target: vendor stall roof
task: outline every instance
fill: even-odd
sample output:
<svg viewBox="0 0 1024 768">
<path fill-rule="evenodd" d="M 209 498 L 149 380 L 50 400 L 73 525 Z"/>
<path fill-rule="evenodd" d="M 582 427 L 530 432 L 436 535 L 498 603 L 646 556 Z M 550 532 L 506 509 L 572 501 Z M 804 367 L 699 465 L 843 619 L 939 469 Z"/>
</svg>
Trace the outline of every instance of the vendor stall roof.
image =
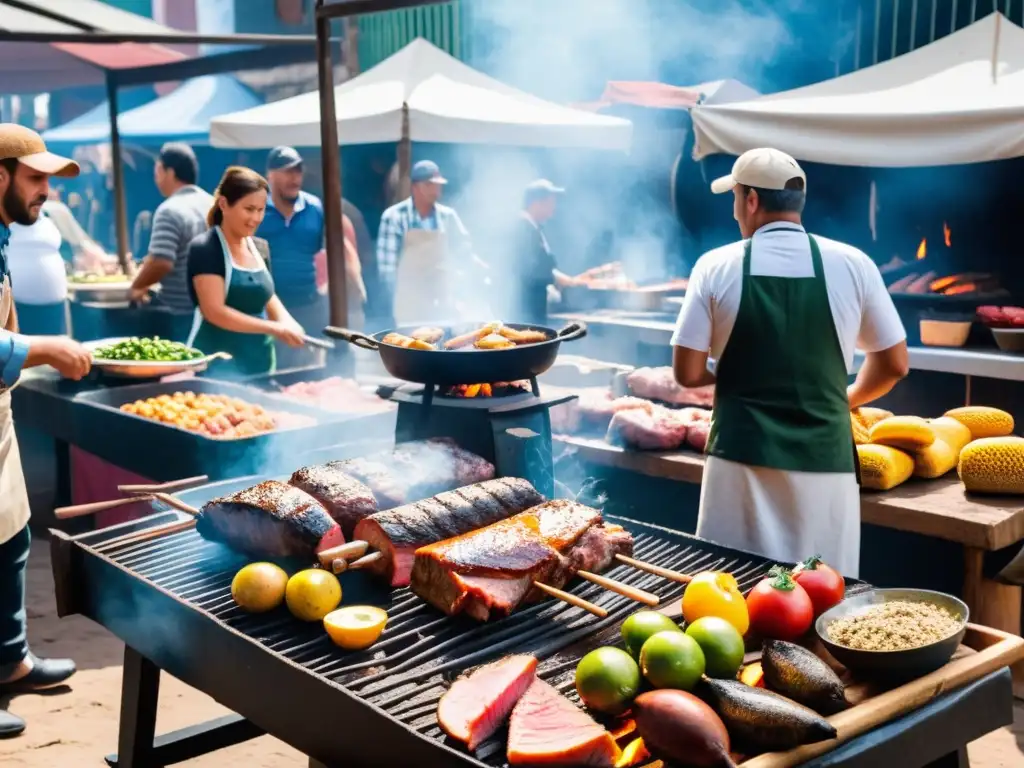
<svg viewBox="0 0 1024 768">
<path fill-rule="evenodd" d="M 118 117 L 118 127 L 122 142 L 156 146 L 168 141 L 186 141 L 194 145 L 207 144 L 211 119 L 218 115 L 259 105 L 263 100 L 231 75 L 212 75 L 189 80 L 167 95 L 123 112 Z M 43 137 L 50 148 L 60 151 L 70 151 L 76 145 L 110 142 L 109 106 L 104 102 L 86 113 L 62 125 L 44 132 Z"/>
<path fill-rule="evenodd" d="M 725 79 L 688 86 L 677 86 L 658 82 L 640 81 L 608 81 L 600 98 L 596 101 L 572 105 L 577 108 L 593 112 L 598 112 L 618 106 L 630 106 L 663 110 L 689 110 L 700 103 L 709 104 L 728 103 L 753 99 L 761 95 L 758 91 L 737 80 Z"/>
<path fill-rule="evenodd" d="M 467 66 L 425 40 L 417 39 L 372 69 L 335 88 L 339 139 L 343 145 L 394 142 L 403 139 L 403 110 L 408 111 L 408 136 L 412 141 L 628 150 L 631 139 L 631 123 L 620 118 L 596 115 L 546 101 L 506 85 Z M 306 146 L 321 144 L 319 95 L 316 91 L 215 119 L 209 133 L 213 146 L 262 148 L 283 144 Z"/>
<path fill-rule="evenodd" d="M 825 82 L 740 103 L 696 107 L 692 112 L 696 135 L 695 159 L 722 152 L 736 156 L 753 147 L 772 146 L 803 160 L 828 164 L 876 167 L 910 167 L 966 164 L 1024 156 L 1024 30 L 996 12 L 972 25 L 903 56 Z"/>
</svg>

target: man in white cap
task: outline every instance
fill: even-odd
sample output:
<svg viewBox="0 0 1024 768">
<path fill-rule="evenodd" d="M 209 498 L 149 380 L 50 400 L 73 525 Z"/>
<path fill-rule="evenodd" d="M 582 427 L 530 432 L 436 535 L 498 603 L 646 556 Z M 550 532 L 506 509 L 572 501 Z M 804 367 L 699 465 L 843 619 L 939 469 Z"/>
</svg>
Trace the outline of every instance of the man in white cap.
<svg viewBox="0 0 1024 768">
<path fill-rule="evenodd" d="M 793 158 L 777 150 L 764 148 L 743 153 L 729 174 L 712 182 L 713 193 L 733 192 L 735 218 L 745 239 L 704 254 L 694 267 L 672 342 L 675 377 L 683 386 L 716 385 L 713 421 L 708 443 L 697 530 L 698 536 L 792 564 L 817 553 L 847 576 L 856 577 L 859 569 L 860 513 L 856 455 L 849 411 L 885 395 L 909 371 L 905 331 L 875 263 L 858 248 L 808 234 L 800 222 L 806 193 L 806 175 Z M 847 385 L 857 347 L 867 356 L 853 384 Z"/>
<path fill-rule="evenodd" d="M 17 124 L 4 123 L 0 125 L 0 691 L 7 694 L 36 691 L 60 685 L 76 671 L 72 660 L 43 660 L 31 654 L 26 639 L 25 572 L 30 549 L 29 504 L 11 412 L 11 389 L 24 368 L 48 364 L 63 375 L 78 380 L 90 372 L 91 356 L 81 345 L 64 336 L 25 336 L 18 333 L 7 255 L 11 224 L 34 225 L 48 197 L 50 176 L 77 177 L 80 168 L 73 161 L 48 152 L 39 134 Z M 0 709 L 0 738 L 18 735 L 25 729 L 23 720 Z"/>
</svg>

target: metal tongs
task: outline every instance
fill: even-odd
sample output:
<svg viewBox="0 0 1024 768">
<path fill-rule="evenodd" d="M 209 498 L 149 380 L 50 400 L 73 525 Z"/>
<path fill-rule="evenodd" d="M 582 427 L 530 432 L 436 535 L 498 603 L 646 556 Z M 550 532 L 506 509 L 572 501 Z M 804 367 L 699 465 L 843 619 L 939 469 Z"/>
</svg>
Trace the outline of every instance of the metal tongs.
<svg viewBox="0 0 1024 768">
<path fill-rule="evenodd" d="M 314 337 L 308 334 L 303 334 L 303 340 L 307 345 L 330 351 L 334 350 L 336 346 L 333 342 L 320 338 Z"/>
</svg>

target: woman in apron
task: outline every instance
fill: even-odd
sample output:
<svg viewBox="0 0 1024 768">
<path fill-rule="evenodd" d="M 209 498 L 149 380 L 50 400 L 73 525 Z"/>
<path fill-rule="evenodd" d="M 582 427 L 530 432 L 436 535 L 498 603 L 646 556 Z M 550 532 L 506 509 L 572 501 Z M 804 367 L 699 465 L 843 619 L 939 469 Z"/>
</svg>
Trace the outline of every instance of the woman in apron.
<svg viewBox="0 0 1024 768">
<path fill-rule="evenodd" d="M 191 244 L 188 260 L 189 283 L 196 309 L 189 345 L 206 353 L 227 352 L 233 357 L 231 364 L 218 363 L 215 373 L 235 378 L 271 373 L 275 370 L 274 338 L 296 348 L 304 344 L 304 330 L 289 314 L 275 293 L 274 284 L 266 263 L 269 255 L 263 242 L 254 240 L 253 235 L 263 218 L 269 191 L 268 181 L 250 169 L 232 166 L 224 173 L 208 218 L 210 230 Z"/>
</svg>

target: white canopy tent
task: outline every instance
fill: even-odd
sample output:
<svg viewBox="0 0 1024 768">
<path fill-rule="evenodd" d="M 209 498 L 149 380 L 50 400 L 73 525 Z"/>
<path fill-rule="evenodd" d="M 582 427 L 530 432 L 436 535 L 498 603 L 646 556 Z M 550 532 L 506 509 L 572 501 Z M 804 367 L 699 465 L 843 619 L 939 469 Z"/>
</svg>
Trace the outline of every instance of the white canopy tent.
<svg viewBox="0 0 1024 768">
<path fill-rule="evenodd" d="M 552 103 L 506 85 L 467 66 L 425 40 L 419 38 L 373 68 L 335 88 L 339 141 L 344 145 L 396 142 L 406 139 L 421 142 L 547 147 L 567 147 L 626 151 L 630 148 L 632 125 L 628 120 L 594 114 Z M 313 147 L 320 144 L 320 109 L 317 91 L 215 118 L 210 129 L 211 144 L 222 147 L 266 148 L 282 144 Z"/>
<path fill-rule="evenodd" d="M 691 110 L 696 133 L 695 160 L 717 153 L 737 155 L 753 147 L 772 146 L 803 160 L 830 164 L 875 167 L 910 167 L 966 164 L 1024 156 L 1024 30 L 996 12 L 972 25 L 921 48 L 885 62 L 821 83 L 734 104 L 700 106 Z"/>
</svg>

